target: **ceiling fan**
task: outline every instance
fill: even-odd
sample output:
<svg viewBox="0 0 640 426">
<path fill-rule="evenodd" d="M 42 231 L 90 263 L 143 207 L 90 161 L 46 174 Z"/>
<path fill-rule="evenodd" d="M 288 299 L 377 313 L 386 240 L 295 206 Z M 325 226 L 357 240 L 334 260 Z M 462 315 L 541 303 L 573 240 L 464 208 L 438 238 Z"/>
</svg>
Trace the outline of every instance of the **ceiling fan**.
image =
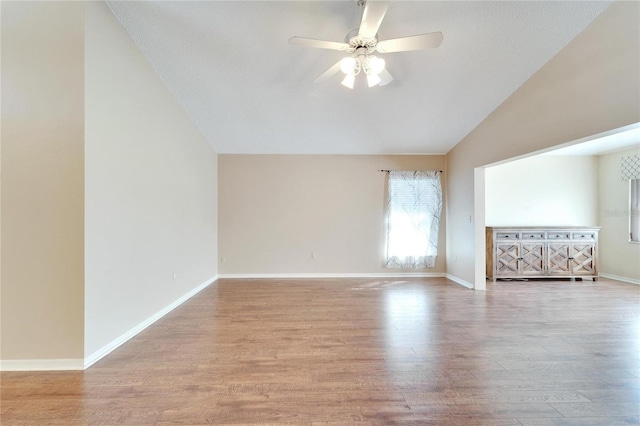
<svg viewBox="0 0 640 426">
<path fill-rule="evenodd" d="M 361 19 L 360 27 L 348 33 L 345 38 L 345 42 L 335 42 L 294 36 L 289 39 L 289 44 L 318 48 L 344 51 L 348 54 L 316 79 L 315 83 L 323 82 L 341 70 L 345 75 L 341 85 L 353 89 L 355 78 L 362 71 L 367 77 L 368 87 L 376 85 L 383 86 L 391 82 L 393 78 L 386 68 L 384 59 L 374 55 L 373 52 L 388 53 L 436 48 L 442 43 L 443 37 L 442 32 L 437 32 L 379 41 L 377 33 L 389 6 L 389 0 L 356 0 L 359 7 L 364 6 Z"/>
</svg>

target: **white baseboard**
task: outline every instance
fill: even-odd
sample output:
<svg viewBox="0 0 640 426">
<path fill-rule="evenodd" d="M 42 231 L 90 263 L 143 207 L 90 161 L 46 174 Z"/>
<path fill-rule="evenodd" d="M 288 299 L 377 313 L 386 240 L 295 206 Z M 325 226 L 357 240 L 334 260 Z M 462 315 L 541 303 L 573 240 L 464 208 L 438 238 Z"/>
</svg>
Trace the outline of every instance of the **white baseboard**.
<svg viewBox="0 0 640 426">
<path fill-rule="evenodd" d="M 457 277 L 447 273 L 446 275 L 445 273 L 446 278 L 459 284 L 470 289 L 474 289 L 474 285 L 473 284 L 461 279 Z"/>
<path fill-rule="evenodd" d="M 59 370 L 84 370 L 84 359 L 33 359 L 31 360 L 0 360 L 0 371 L 36 371 Z"/>
<path fill-rule="evenodd" d="M 157 321 L 165 315 L 207 287 L 218 279 L 218 274 L 198 286 L 151 316 L 112 341 L 84 359 L 83 367 L 86 369 L 132 338 Z"/>
<path fill-rule="evenodd" d="M 406 273 L 276 273 L 254 274 L 219 274 L 219 278 L 238 279 L 268 279 L 291 278 L 393 278 L 420 277 L 424 278 L 433 277 L 445 277 L 445 273 L 416 273 L 408 272 Z"/>
<path fill-rule="evenodd" d="M 601 277 L 623 282 L 633 284 L 640 285 L 640 280 L 638 279 L 630 278 L 616 275 L 612 274 L 600 273 L 599 276 Z"/>
</svg>

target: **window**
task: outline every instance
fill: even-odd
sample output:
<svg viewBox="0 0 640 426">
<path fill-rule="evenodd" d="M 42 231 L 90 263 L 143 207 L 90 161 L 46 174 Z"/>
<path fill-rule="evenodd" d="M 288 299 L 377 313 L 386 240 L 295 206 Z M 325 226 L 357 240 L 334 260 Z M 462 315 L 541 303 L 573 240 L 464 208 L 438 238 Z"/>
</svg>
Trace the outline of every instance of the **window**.
<svg viewBox="0 0 640 426">
<path fill-rule="evenodd" d="M 440 172 L 408 171 L 390 171 L 388 186 L 387 249 L 386 268 L 429 268 L 434 267 L 437 254 L 439 224 L 442 205 L 442 194 Z"/>
<path fill-rule="evenodd" d="M 621 157 L 620 161 L 621 173 L 621 179 L 629 181 L 629 241 L 634 242 L 640 242 L 640 155 L 631 155 L 629 156 Z"/>
<path fill-rule="evenodd" d="M 630 206 L 629 210 L 630 224 L 630 241 L 635 242 L 640 242 L 640 179 L 629 179 L 630 193 Z"/>
</svg>

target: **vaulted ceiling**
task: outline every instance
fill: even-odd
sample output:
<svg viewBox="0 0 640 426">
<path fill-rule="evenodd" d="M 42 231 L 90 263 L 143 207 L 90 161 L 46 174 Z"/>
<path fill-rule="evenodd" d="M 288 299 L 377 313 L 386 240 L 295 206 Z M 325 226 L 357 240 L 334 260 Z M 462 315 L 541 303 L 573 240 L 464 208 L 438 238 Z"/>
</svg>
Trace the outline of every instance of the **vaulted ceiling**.
<svg viewBox="0 0 640 426">
<path fill-rule="evenodd" d="M 175 2 L 109 1 L 111 9 L 169 89 L 218 153 L 347 154 L 445 154 L 603 11 L 612 2 L 556 1 L 392 1 L 379 31 L 379 39 L 386 39 L 438 31 L 443 31 L 444 41 L 438 49 L 384 54 L 387 68 L 396 79 L 387 86 L 368 88 L 363 78 L 358 80 L 353 91 L 340 85 L 340 74 L 318 85 L 312 82 L 343 56 L 343 52 L 288 45 L 289 37 L 299 36 L 343 42 L 347 32 L 359 27 L 361 8 L 352 0 L 338 1 L 181 1 Z"/>
</svg>

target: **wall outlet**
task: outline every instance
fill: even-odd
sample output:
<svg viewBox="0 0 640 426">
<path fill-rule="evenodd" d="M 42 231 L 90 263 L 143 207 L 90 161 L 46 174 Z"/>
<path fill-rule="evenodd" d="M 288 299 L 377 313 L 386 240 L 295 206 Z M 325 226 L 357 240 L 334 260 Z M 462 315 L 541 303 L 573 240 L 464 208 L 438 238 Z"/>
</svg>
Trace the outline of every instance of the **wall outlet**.
<svg viewBox="0 0 640 426">
<path fill-rule="evenodd" d="M 222 258 L 221 256 L 221 261 L 222 263 L 226 263 L 227 259 L 227 258 L 223 256 Z"/>
<path fill-rule="evenodd" d="M 468 222 L 471 223 L 472 223 L 472 215 L 468 215 Z"/>
<path fill-rule="evenodd" d="M 177 273 L 174 271 L 172 275 L 173 280 L 176 280 L 177 276 Z"/>
<path fill-rule="evenodd" d="M 317 259 L 317 254 L 316 252 L 312 252 L 311 254 L 311 258 L 313 259 Z"/>
</svg>

